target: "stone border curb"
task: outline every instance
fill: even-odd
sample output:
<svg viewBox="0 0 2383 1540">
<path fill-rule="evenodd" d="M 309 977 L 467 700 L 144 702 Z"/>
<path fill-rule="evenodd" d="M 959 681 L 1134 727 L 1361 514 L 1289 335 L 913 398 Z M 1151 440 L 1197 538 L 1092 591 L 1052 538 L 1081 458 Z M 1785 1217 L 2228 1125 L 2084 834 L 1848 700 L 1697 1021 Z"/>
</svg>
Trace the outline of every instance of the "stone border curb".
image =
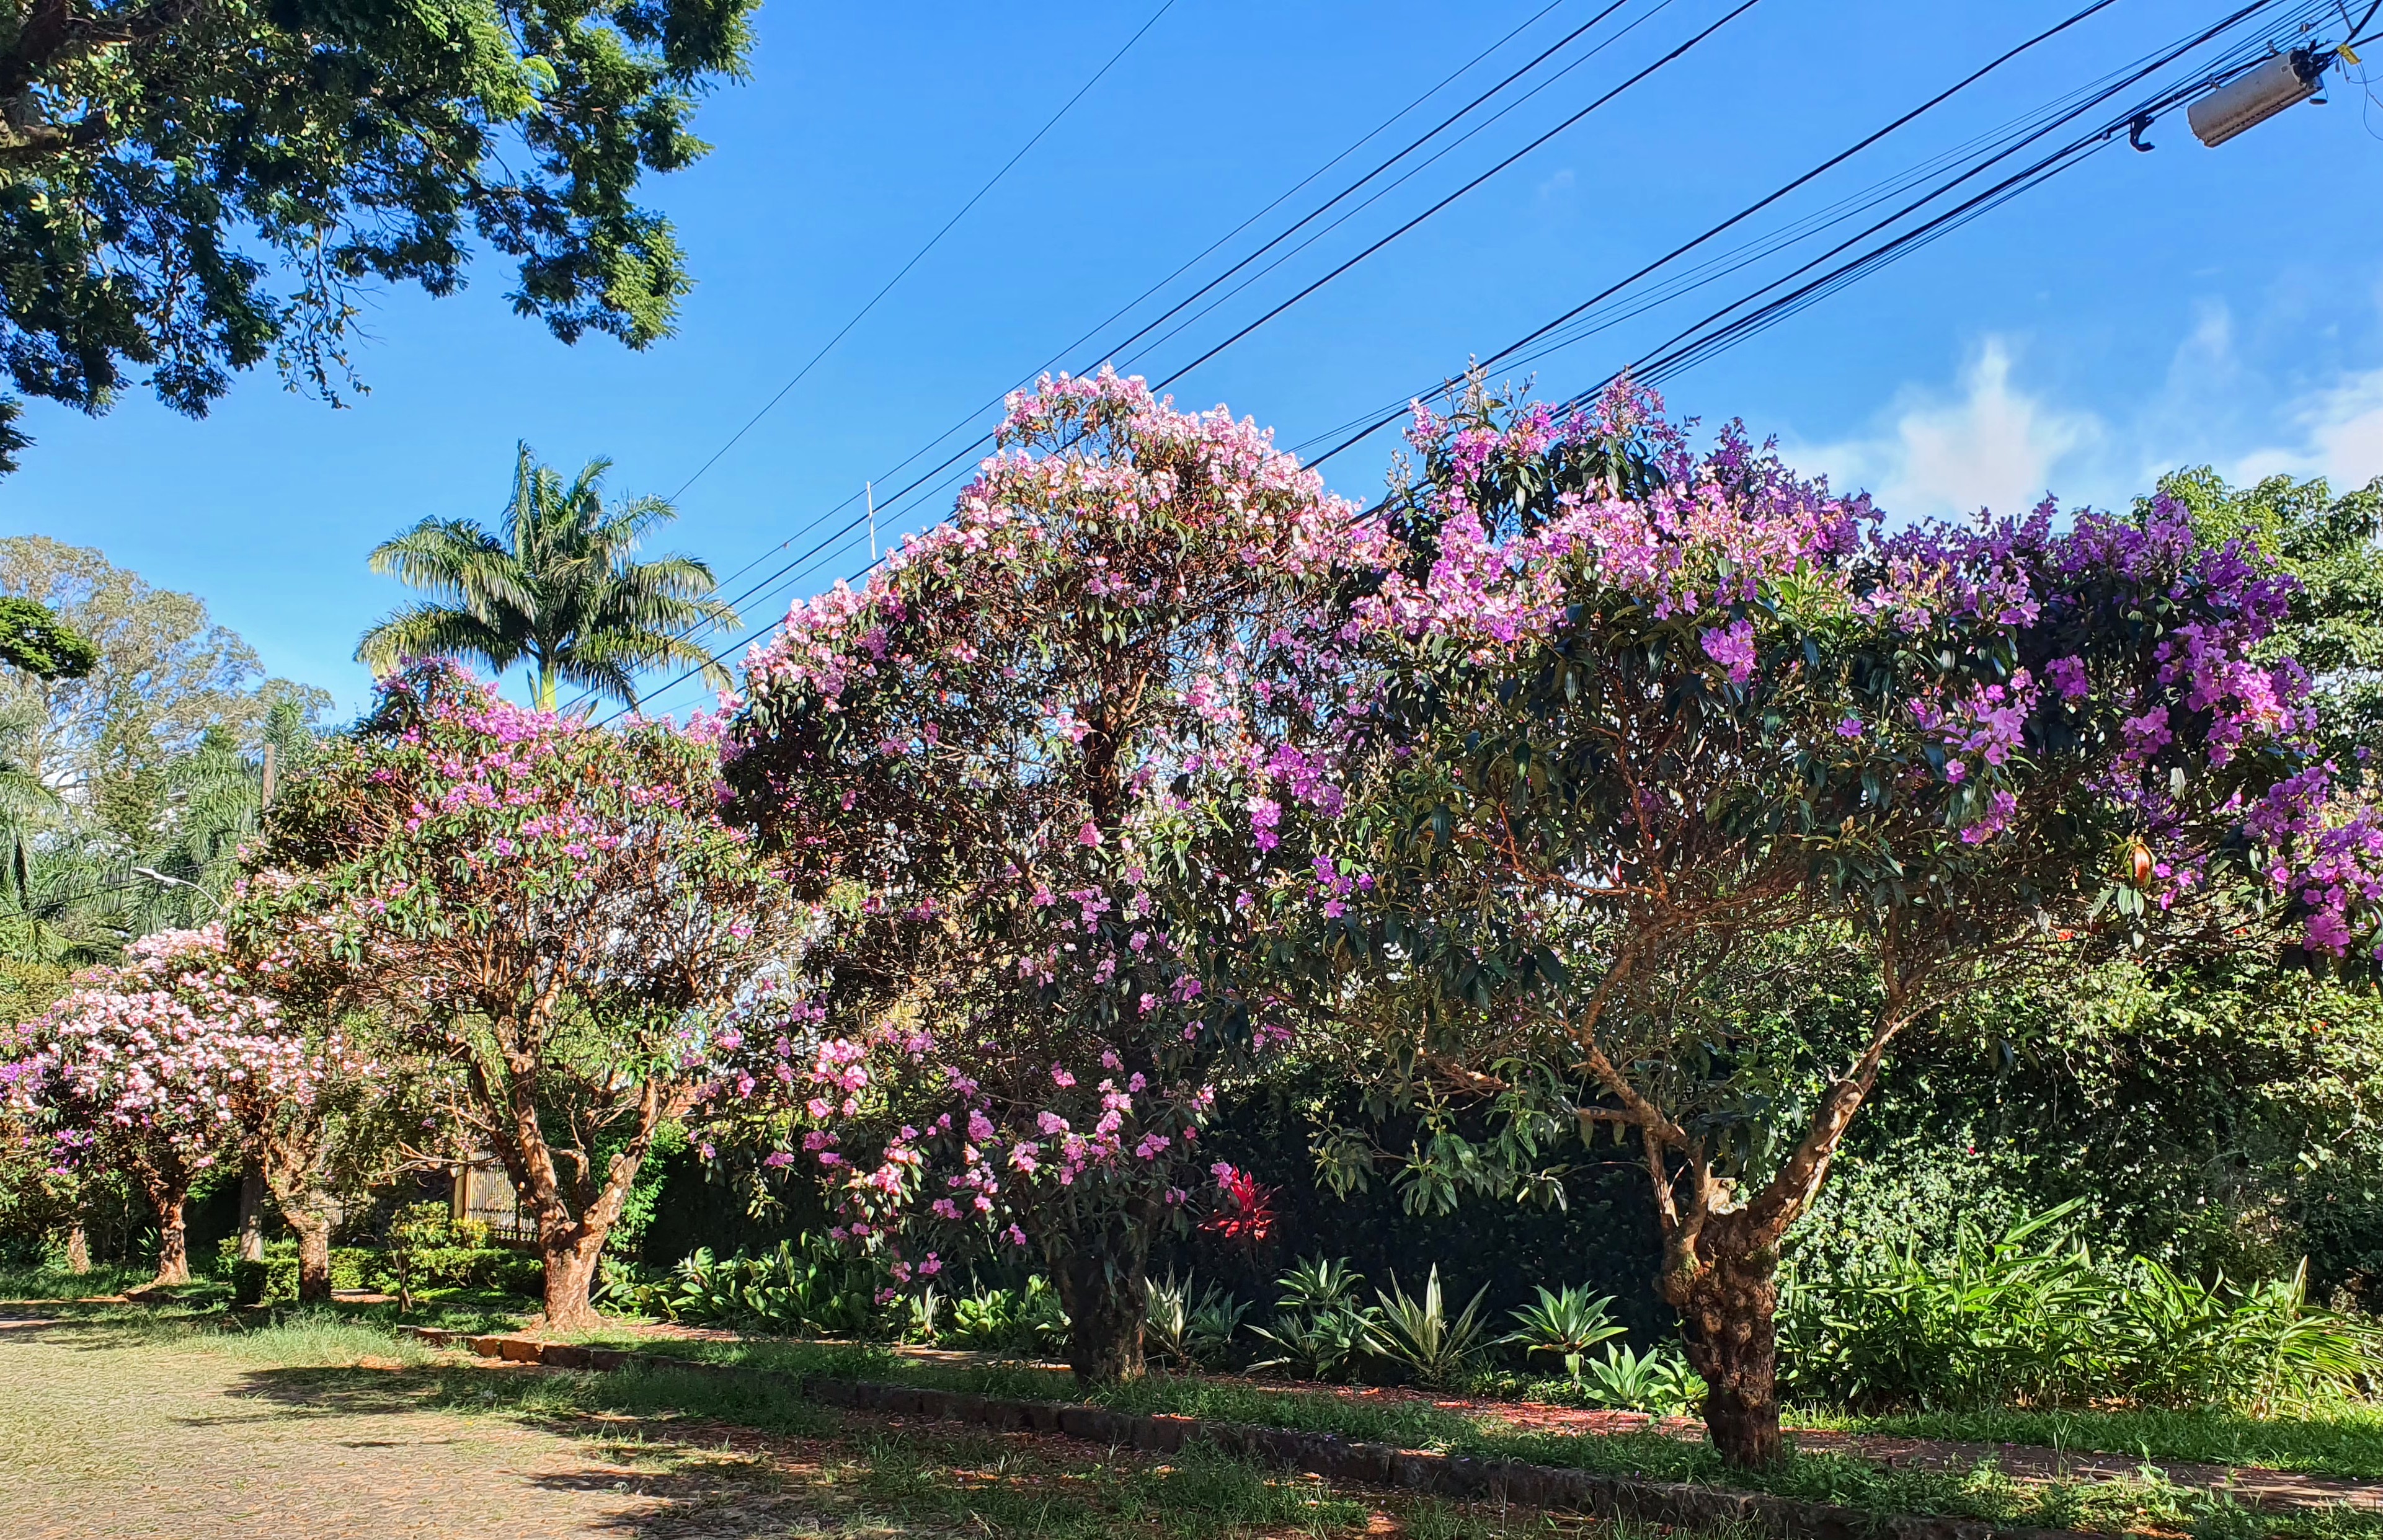
<svg viewBox="0 0 2383 1540">
<path fill-rule="evenodd" d="M 2000 1526 L 1985 1521 L 1883 1513 L 1827 1503 L 1506 1460 L 1406 1449 L 1322 1434 L 1208 1421 L 1172 1413 L 1135 1414 L 1083 1404 L 1008 1398 L 884 1383 L 809 1376 L 639 1352 L 554 1343 L 511 1335 L 472 1336 L 432 1327 L 399 1326 L 396 1330 L 431 1346 L 462 1348 L 486 1358 L 600 1373 L 634 1368 L 756 1379 L 789 1389 L 799 1398 L 833 1407 L 968 1423 L 995 1430 L 1047 1433 L 1144 1451 L 1170 1453 L 1202 1438 L 1230 1454 L 1324 1477 L 1472 1501 L 1488 1500 L 1690 1528 L 1743 1525 L 1797 1540 L 2111 1540 L 2077 1532 Z"/>
</svg>

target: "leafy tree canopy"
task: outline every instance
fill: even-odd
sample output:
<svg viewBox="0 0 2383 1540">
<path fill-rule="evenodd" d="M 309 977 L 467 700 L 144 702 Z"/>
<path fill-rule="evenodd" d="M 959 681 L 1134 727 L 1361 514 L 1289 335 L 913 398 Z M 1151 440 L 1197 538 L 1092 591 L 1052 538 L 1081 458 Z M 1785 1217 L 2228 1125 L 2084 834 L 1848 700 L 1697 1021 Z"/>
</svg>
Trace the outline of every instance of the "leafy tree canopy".
<svg viewBox="0 0 2383 1540">
<path fill-rule="evenodd" d="M 375 284 L 413 283 L 439 297 L 460 288 L 475 238 L 519 263 L 512 305 L 569 342 L 592 328 L 640 348 L 665 335 L 689 282 L 669 221 L 634 200 L 643 175 L 685 167 L 709 148 L 688 130 L 698 96 L 717 80 L 743 74 L 753 0 L 432 0 L 426 4 L 145 0 L 9 0 L 0 17 L 0 365 L 23 393 L 103 412 L 137 373 L 175 410 L 202 416 L 238 371 L 273 358 L 292 386 L 336 400 L 350 386 L 348 350 L 363 294 Z M 19 404 L 0 398 L 0 470 L 28 442 L 11 425 Z"/>
<path fill-rule="evenodd" d="M 61 623 L 49 609 L 32 600 L 16 597 L 0 597 L 0 659 L 43 680 L 86 676 L 98 660 L 97 648 L 88 639 Z"/>
<path fill-rule="evenodd" d="M 2383 747 L 2383 561 L 2377 560 L 2377 539 L 2383 532 L 2383 476 L 2356 490 L 2337 495 L 2323 478 L 2297 482 L 2285 475 L 2269 476 L 2253 487 L 2232 487 L 2206 466 L 2181 470 L 2161 479 L 2157 494 L 2186 509 L 2204 543 L 2248 539 L 2300 585 L 2289 621 L 2260 647 L 2261 662 L 2292 659 L 2311 673 L 2315 701 L 2324 714 L 2323 745 L 2347 770 L 2364 749 Z"/>
</svg>

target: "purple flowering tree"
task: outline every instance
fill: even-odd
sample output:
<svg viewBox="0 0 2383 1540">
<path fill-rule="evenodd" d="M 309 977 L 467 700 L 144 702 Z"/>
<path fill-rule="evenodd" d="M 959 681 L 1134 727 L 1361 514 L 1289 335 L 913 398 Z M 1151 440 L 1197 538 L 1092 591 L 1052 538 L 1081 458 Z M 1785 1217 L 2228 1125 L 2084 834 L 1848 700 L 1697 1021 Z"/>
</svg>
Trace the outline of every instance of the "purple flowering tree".
<svg viewBox="0 0 2383 1540">
<path fill-rule="evenodd" d="M 322 1061 L 283 1021 L 278 1001 L 257 993 L 227 955 L 219 927 L 158 933 L 131 943 L 122 964 L 88 970 L 44 1015 L 17 1028 L 14 1050 L 0 1066 L 0 1091 L 34 1132 L 48 1139 L 58 1169 L 118 1170 L 139 1186 L 155 1213 L 160 1232 L 157 1285 L 176 1285 L 190 1278 L 184 1211 L 192 1184 L 221 1162 L 239 1159 L 276 1106 L 311 1100 L 322 1077 Z"/>
<path fill-rule="evenodd" d="M 377 708 L 356 733 L 337 742 L 276 805 L 263 838 L 250 847 L 230 927 L 244 950 L 276 961 L 278 986 L 292 999 L 373 1006 L 410 1050 L 451 1072 L 421 1082 L 451 1094 L 432 1120 L 498 1155 L 534 1220 L 546 1264 L 546 1323 L 570 1328 L 594 1317 L 588 1293 L 602 1248 L 659 1128 L 691 1104 L 715 1016 L 767 969 L 793 913 L 784 887 L 757 857 L 751 837 L 720 820 L 717 752 L 710 732 L 641 723 L 613 732 L 575 718 L 517 708 L 451 664 L 422 663 L 382 680 Z"/>
<path fill-rule="evenodd" d="M 1778 1246 L 1814 1198 L 1894 1043 L 1957 995 L 2027 971 L 2078 967 L 2110 953 L 2290 947 L 2342 968 L 2372 967 L 2378 832 L 2311 756 L 2304 682 L 2292 665 L 2255 665 L 2252 651 L 2286 611 L 2290 588 L 2253 548 L 2198 544 L 2181 511 L 2159 502 L 2135 519 L 2082 511 L 1884 534 L 1866 504 L 1797 477 L 1732 427 L 1703 455 L 1626 390 L 1575 418 L 1500 406 L 1476 388 L 1449 421 L 1418 413 L 1423 471 L 1390 519 L 1408 553 L 1358 609 L 1383 695 L 1352 746 L 1351 795 L 1365 812 L 1336 824 L 1341 867 L 1375 877 L 1374 895 L 1326 930 L 1327 945 L 1429 997 L 1403 1053 L 1419 1074 L 1476 1091 L 1568 1087 L 1555 1101 L 1584 1129 L 1637 1144 L 1663 1235 L 1662 1294 L 1680 1312 L 1714 1445 L 1737 1464 L 1762 1465 L 1780 1452 L 1772 1320 Z M 1863 989 L 1796 992 L 1797 955 L 1859 971 Z"/>
<path fill-rule="evenodd" d="M 844 1203 L 843 1232 L 887 1252 L 896 1279 L 933 1275 L 958 1246 L 1018 1248 L 1050 1270 L 1073 1321 L 1070 1362 L 1086 1380 L 1138 1374 L 1148 1248 L 1208 1181 L 1200 1132 L 1220 1087 L 1259 1070 L 1292 1030 L 1282 1001 L 1241 988 L 1242 962 L 1281 894 L 1329 889 L 1282 840 L 1301 807 L 1340 812 L 1340 794 L 1298 743 L 1317 707 L 1295 681 L 1332 670 L 1332 647 L 1313 643 L 1353 512 L 1245 419 L 1176 412 L 1137 381 L 1105 373 L 1013 397 L 997 451 L 960 496 L 951 521 L 905 544 L 863 591 L 837 590 L 801 606 L 751 661 L 727 757 L 739 812 L 761 829 L 816 911 L 815 948 L 800 967 L 748 1004 L 711 1115 L 775 1139 L 774 1163 L 814 1162 Z"/>
</svg>

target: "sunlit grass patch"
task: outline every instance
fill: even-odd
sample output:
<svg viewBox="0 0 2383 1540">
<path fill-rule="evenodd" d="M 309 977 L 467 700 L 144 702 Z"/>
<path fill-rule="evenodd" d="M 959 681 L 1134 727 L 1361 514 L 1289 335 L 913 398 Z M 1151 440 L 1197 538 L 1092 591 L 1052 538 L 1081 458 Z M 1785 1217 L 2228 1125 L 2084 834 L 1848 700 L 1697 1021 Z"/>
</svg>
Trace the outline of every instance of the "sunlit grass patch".
<svg viewBox="0 0 2383 1540">
<path fill-rule="evenodd" d="M 2003 1410 L 1957 1412 L 1908 1412 L 1866 1416 L 1804 1412 L 1797 1420 L 1808 1425 L 1947 1440 L 2033 1445 L 2066 1450 L 2105 1452 L 2141 1459 L 2180 1460 L 2228 1465 L 2252 1465 L 2351 1479 L 2383 1479 L 2383 1405 L 2347 1399 L 2290 1406 L 2266 1417 L 2222 1408 L 2179 1411 Z"/>
</svg>

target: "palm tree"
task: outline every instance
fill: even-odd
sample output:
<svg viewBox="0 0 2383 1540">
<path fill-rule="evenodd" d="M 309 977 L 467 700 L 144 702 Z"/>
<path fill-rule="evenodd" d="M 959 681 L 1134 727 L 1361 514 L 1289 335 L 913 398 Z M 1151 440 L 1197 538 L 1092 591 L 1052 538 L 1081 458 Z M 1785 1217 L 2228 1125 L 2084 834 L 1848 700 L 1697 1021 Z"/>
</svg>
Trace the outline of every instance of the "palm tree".
<svg viewBox="0 0 2383 1540">
<path fill-rule="evenodd" d="M 519 662 L 531 669 L 536 705 L 552 710 L 562 682 L 635 707 L 636 675 L 647 668 L 692 667 L 716 686 L 730 683 L 726 670 L 687 638 L 699 623 L 735 624 L 735 610 L 710 597 L 717 584 L 705 562 L 679 555 L 639 563 L 631 555 L 648 531 L 677 516 L 666 499 L 648 497 L 606 506 L 600 484 L 611 462 L 594 459 L 569 484 L 520 444 L 514 487 L 500 529 L 492 533 L 474 521 L 428 519 L 371 552 L 370 569 L 429 594 L 431 600 L 397 610 L 364 635 L 355 656 L 380 671 L 415 656 L 446 656 L 480 660 L 500 675 Z"/>
</svg>

